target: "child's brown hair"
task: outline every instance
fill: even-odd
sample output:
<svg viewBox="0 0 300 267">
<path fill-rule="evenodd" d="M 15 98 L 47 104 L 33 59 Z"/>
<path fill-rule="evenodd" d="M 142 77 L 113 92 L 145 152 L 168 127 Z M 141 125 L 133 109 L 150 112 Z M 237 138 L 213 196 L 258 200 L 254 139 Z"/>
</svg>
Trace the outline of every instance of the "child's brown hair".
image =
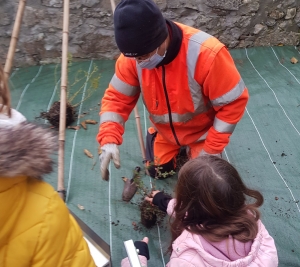
<svg viewBox="0 0 300 267">
<path fill-rule="evenodd" d="M 1 65 L 0 66 L 0 113 L 2 112 L 6 112 L 9 117 L 11 117 L 11 101 L 9 89 L 8 85 L 7 76 L 4 71 Z"/>
<path fill-rule="evenodd" d="M 250 189 L 245 185 L 236 169 L 227 161 L 215 156 L 205 155 L 189 161 L 182 167 L 179 173 L 175 194 L 176 202 L 174 209 L 174 216 L 171 220 L 172 243 L 185 229 L 190 232 L 200 235 L 212 242 L 217 242 L 227 239 L 230 234 L 233 238 L 242 242 L 246 242 L 254 239 L 258 232 L 257 220 L 261 217 L 258 209 L 263 203 L 263 197 L 261 193 L 255 190 Z"/>
</svg>

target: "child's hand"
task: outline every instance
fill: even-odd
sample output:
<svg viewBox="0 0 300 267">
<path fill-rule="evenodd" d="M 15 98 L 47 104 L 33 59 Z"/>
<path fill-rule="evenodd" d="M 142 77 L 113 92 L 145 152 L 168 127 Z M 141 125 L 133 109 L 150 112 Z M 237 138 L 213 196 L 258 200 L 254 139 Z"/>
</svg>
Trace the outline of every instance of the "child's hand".
<svg viewBox="0 0 300 267">
<path fill-rule="evenodd" d="M 147 201 L 151 203 L 152 205 L 153 199 L 153 198 L 156 194 L 160 192 L 159 190 L 155 190 L 157 191 L 152 191 L 151 193 L 151 197 L 146 196 L 145 199 Z"/>
<path fill-rule="evenodd" d="M 148 245 L 149 239 L 148 237 L 144 237 L 143 240 L 140 241 L 147 243 Z"/>
<path fill-rule="evenodd" d="M 151 205 L 156 206 L 162 211 L 165 212 L 167 212 L 167 208 L 169 203 L 172 198 L 171 196 L 163 192 L 159 191 L 152 191 L 150 196 L 146 196 L 145 198 L 146 202 L 147 200 Z"/>
</svg>

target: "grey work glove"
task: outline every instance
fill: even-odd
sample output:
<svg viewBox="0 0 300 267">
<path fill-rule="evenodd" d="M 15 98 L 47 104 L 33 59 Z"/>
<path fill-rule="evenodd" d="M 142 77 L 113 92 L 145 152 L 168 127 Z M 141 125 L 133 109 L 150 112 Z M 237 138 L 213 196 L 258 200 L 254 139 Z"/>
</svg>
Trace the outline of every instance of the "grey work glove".
<svg viewBox="0 0 300 267">
<path fill-rule="evenodd" d="M 99 156 L 100 163 L 100 167 L 102 179 L 108 181 L 109 179 L 109 174 L 108 167 L 111 159 L 112 159 L 116 168 L 120 168 L 120 159 L 118 146 L 115 144 L 110 143 L 103 145 L 101 148 L 101 153 Z"/>
<path fill-rule="evenodd" d="M 212 154 L 208 153 L 202 149 L 199 155 L 199 156 L 208 155 L 216 156 L 220 158 L 222 158 L 222 153 Z"/>
</svg>

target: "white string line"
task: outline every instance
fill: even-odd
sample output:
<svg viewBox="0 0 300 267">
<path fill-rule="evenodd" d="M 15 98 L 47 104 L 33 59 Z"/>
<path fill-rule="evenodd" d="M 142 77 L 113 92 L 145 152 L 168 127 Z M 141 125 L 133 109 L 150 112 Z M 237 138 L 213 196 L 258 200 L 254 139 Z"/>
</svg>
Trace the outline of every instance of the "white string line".
<svg viewBox="0 0 300 267">
<path fill-rule="evenodd" d="M 300 55 L 300 52 L 295 45 L 294 47 L 297 51 Z"/>
<path fill-rule="evenodd" d="M 267 82 L 258 71 L 253 64 L 249 57 L 247 52 L 247 48 L 245 48 L 246 54 L 247 57 L 249 61 L 254 69 L 258 74 L 261 78 L 266 84 L 271 91 L 272 91 L 279 106 L 280 106 L 286 117 L 288 119 L 292 126 L 298 134 L 299 136 L 300 134 L 300 133 L 291 120 L 287 114 L 285 110 L 282 106 L 277 97 L 275 92 L 273 90 L 269 85 Z"/>
<path fill-rule="evenodd" d="M 11 74 L 9 79 L 12 79 L 16 73 L 19 69 L 20 68 L 18 68 L 14 70 L 12 74 Z"/>
<path fill-rule="evenodd" d="M 158 234 L 159 242 L 160 250 L 163 263 L 163 267 L 165 267 L 165 263 L 163 255 L 162 246 L 161 242 L 160 229 L 158 223 L 157 224 Z"/>
<path fill-rule="evenodd" d="M 13 76 L 14 77 L 16 73 L 19 69 L 20 68 L 16 68 L 13 72 L 9 78 L 9 85 L 13 85 L 9 87 L 11 88 L 9 89 L 14 88 L 15 88 L 14 83 L 12 81 Z"/>
<path fill-rule="evenodd" d="M 281 63 L 277 55 L 272 47 L 271 48 L 278 61 L 280 65 L 286 69 L 295 79 L 298 83 L 299 85 L 300 83 L 299 81 L 292 72 L 285 66 Z"/>
<path fill-rule="evenodd" d="M 59 79 L 55 86 L 50 100 L 47 107 L 47 112 L 49 111 L 53 102 L 53 100 L 55 96 L 57 90 L 58 84 L 59 84 L 61 79 Z M 44 124 L 46 124 L 48 120 L 46 119 L 45 118 Z"/>
<path fill-rule="evenodd" d="M 109 220 L 110 236 L 110 254 L 111 258 L 113 258 L 112 253 L 112 222 L 111 205 L 111 178 L 110 176 L 109 183 L 108 201 L 109 213 Z M 111 162 L 110 160 L 109 167 L 109 174 L 111 174 Z M 101 164 L 100 166 L 100 172 L 101 170 Z"/>
<path fill-rule="evenodd" d="M 224 152 L 228 162 L 230 163 L 230 161 L 226 151 L 226 149 L 224 149 Z"/>
<path fill-rule="evenodd" d="M 69 191 L 72 177 L 72 171 L 74 154 L 76 141 L 78 129 L 77 131 L 76 129 L 74 134 L 72 148 L 70 160 L 69 175 L 67 190 L 66 195 L 66 203 L 67 203 L 69 195 Z M 85 94 L 88 81 L 92 65 L 93 61 L 92 59 L 89 68 L 87 77 L 84 88 L 83 92 L 80 106 L 78 114 L 77 124 L 79 124 L 81 111 L 82 109 L 83 101 L 85 97 Z"/>
<path fill-rule="evenodd" d="M 163 264 L 164 267 L 165 265 L 165 263 L 163 255 L 163 251 L 161 241 L 160 228 L 158 224 L 156 224 L 157 226 L 158 235 L 159 245 L 161 255 Z M 147 131 L 148 133 L 147 127 L 146 112 L 145 105 L 143 104 L 144 120 L 145 136 L 146 142 L 147 140 Z M 153 187 L 152 181 L 150 175 L 149 177 L 150 187 L 152 191 Z"/>
<path fill-rule="evenodd" d="M 252 122 L 252 123 L 254 126 L 262 144 L 267 153 L 270 160 L 273 166 L 276 170 L 278 174 L 284 183 L 287 189 L 289 190 L 293 200 L 295 203 L 297 207 L 299 212 L 300 212 L 300 209 L 298 204 L 294 196 L 292 191 L 289 187 L 287 183 L 283 177 L 274 163 L 273 163 L 274 161 L 271 156 L 264 142 L 256 125 L 249 112 L 248 113 L 248 109 L 246 107 L 246 111 Z"/>
<path fill-rule="evenodd" d="M 36 79 L 39 75 L 41 71 L 43 66 L 41 65 L 39 69 L 37 74 L 36 75 L 31 81 L 31 82 L 27 84 L 27 85 L 24 89 L 21 95 L 17 106 L 16 109 L 17 110 L 19 109 L 22 101 L 23 97 L 25 94 L 28 88 L 31 84 L 35 82 Z"/>
</svg>

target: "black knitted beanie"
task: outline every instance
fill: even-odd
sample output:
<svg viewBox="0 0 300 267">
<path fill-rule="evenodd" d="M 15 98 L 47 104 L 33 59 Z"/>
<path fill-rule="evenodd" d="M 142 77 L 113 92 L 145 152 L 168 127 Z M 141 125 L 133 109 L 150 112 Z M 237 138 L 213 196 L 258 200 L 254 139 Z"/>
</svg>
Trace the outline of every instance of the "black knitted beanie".
<svg viewBox="0 0 300 267">
<path fill-rule="evenodd" d="M 114 24 L 115 38 L 118 48 L 125 56 L 134 57 L 145 55 L 153 51 L 161 45 L 167 37 L 168 33 L 166 21 L 157 5 L 151 0 L 122 0 L 117 6 L 114 13 Z"/>
</svg>

